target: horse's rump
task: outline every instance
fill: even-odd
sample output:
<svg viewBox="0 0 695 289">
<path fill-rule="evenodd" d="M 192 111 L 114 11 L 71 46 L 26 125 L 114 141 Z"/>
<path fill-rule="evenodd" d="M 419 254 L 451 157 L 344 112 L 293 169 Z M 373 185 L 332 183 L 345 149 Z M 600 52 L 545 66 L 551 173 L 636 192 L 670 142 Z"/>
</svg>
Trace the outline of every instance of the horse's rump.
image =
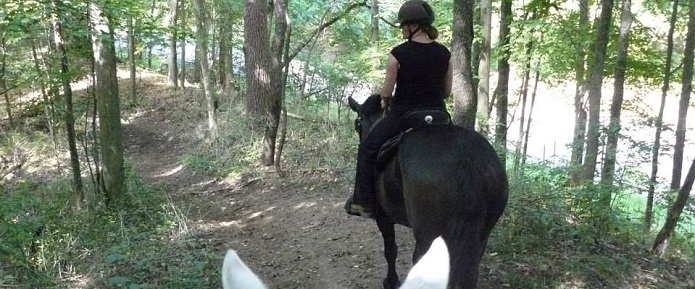
<svg viewBox="0 0 695 289">
<path fill-rule="evenodd" d="M 456 126 L 430 126 L 414 130 L 405 135 L 394 158 L 386 165 L 379 175 L 379 196 L 382 209 L 397 223 L 406 225 L 416 230 L 425 230 L 435 236 L 449 234 L 445 231 L 457 226 L 451 222 L 460 222 L 461 218 L 470 220 L 478 218 L 484 219 L 488 218 L 487 214 L 501 214 L 504 204 L 498 209 L 496 203 L 506 204 L 507 181 L 504 170 L 494 150 L 487 140 L 476 132 Z"/>
</svg>

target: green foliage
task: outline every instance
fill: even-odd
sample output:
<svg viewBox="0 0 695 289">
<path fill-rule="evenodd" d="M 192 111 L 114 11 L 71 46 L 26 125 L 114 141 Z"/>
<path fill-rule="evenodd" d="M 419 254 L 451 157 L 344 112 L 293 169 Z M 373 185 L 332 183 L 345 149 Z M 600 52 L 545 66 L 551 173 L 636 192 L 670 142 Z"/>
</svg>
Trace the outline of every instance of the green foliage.
<svg viewBox="0 0 695 289">
<path fill-rule="evenodd" d="M 261 141 L 260 134 L 256 133 L 249 133 L 249 127 L 253 125 L 253 121 L 237 109 L 230 113 L 238 117 L 232 121 L 218 123 L 220 134 L 220 139 L 217 143 L 206 145 L 183 156 L 182 163 L 189 169 L 196 173 L 200 173 L 223 177 L 234 175 L 242 174 L 253 168 L 261 154 Z"/>
<path fill-rule="evenodd" d="M 3 192 L 3 200 L 0 204 L 0 255 L 1 284 L 26 286 L 26 288 L 61 288 L 65 285 L 56 272 L 73 274 L 72 270 L 84 272 L 88 269 L 104 273 L 103 281 L 97 280 L 93 287 L 144 288 L 207 288 L 211 286 L 207 277 L 213 269 L 202 260 L 216 257 L 206 250 L 197 250 L 193 253 L 181 253 L 180 246 L 184 245 L 170 240 L 169 236 L 186 222 L 163 192 L 151 187 L 129 171 L 129 194 L 120 207 L 110 210 L 97 203 L 88 211 L 76 211 L 71 206 L 72 194 L 69 184 L 64 181 L 43 183 L 31 182 L 22 182 L 9 186 L 8 190 Z M 184 266 L 172 268 L 161 264 L 162 255 L 175 256 Z M 161 284 L 149 284 L 153 276 L 164 279 Z M 97 259 L 97 267 L 87 268 L 83 266 L 93 266 Z"/>
<path fill-rule="evenodd" d="M 665 47 L 664 43 L 654 42 L 654 39 L 659 37 L 651 28 L 646 26 L 639 22 L 633 22 L 630 32 L 629 39 L 629 46 L 627 64 L 626 81 L 631 84 L 640 85 L 659 85 L 663 80 L 663 68 L 665 64 Z M 611 31 L 611 40 L 607 49 L 605 72 L 606 76 L 612 77 L 614 71 L 616 67 L 617 49 L 617 41 L 619 34 L 619 27 L 620 23 L 615 23 L 614 27 Z"/>
<path fill-rule="evenodd" d="M 14 281 L 19 283 L 30 282 L 37 285 L 44 286 L 50 283 L 49 272 L 59 270 L 61 261 L 64 257 L 78 255 L 74 248 L 74 233 L 78 228 L 72 224 L 56 224 L 54 220 L 60 220 L 64 215 L 62 202 L 45 202 L 44 200 L 53 198 L 68 200 L 71 196 L 69 188 L 65 182 L 54 183 L 51 187 L 32 182 L 21 182 L 12 186 L 4 193 L 3 200 L 0 204 L 0 235 L 4 241 L 0 243 L 0 257 L 3 263 L 7 264 L 12 268 L 16 268 L 13 277 Z"/>
<path fill-rule="evenodd" d="M 233 147 L 241 149 L 235 151 L 236 155 L 226 155 L 224 151 L 220 148 L 207 149 L 203 149 L 183 157 L 183 164 L 189 169 L 197 173 L 206 174 L 222 177 L 232 174 L 236 174 L 244 172 L 249 165 L 256 163 L 260 153 L 260 142 L 256 141 L 245 146 L 239 146 L 236 143 Z M 221 152 L 223 157 L 220 157 Z"/>
<path fill-rule="evenodd" d="M 522 68 L 526 66 L 527 60 L 527 46 L 530 42 L 533 50 L 530 64 L 532 69 L 539 69 L 542 80 L 549 81 L 567 81 L 575 79 L 576 46 L 587 48 L 591 38 L 589 32 L 580 30 L 577 26 L 579 19 L 578 13 L 569 13 L 569 15 L 564 15 L 553 14 L 543 18 L 529 19 L 516 19 L 513 23 L 510 38 L 510 46 L 511 50 L 510 61 Z M 566 35 L 574 35 L 569 40 Z"/>
<path fill-rule="evenodd" d="M 595 39 L 595 29 L 583 30 L 578 27 L 579 15 L 576 10 L 556 9 L 559 4 L 546 1 L 531 1 L 523 12 L 530 13 L 535 7 L 542 10 L 535 14 L 525 15 L 528 19 L 523 19 L 520 13 L 515 16 L 510 39 L 511 57 L 510 61 L 522 69 L 526 64 L 526 43 L 533 43 L 533 50 L 531 62 L 532 69 L 538 69 L 542 80 L 552 82 L 574 81 L 576 70 L 577 48 L 582 48 L 587 55 L 591 55 L 590 47 Z M 634 21 L 630 32 L 628 57 L 627 78 L 628 83 L 639 85 L 651 85 L 658 84 L 663 76 L 663 70 L 665 50 L 665 42 L 653 39 L 665 39 L 665 35 L 656 35 L 652 28 L 646 26 L 638 21 Z M 620 21 L 619 14 L 615 14 L 613 21 L 604 71 L 605 77 L 611 77 L 615 69 L 615 62 Z"/>
<path fill-rule="evenodd" d="M 580 288 L 616 288 L 624 285 L 626 272 L 633 272 L 644 265 L 633 260 L 647 260 L 644 254 L 654 235 L 643 233 L 642 220 L 644 209 L 644 197 L 629 190 L 613 190 L 614 197 L 609 208 L 601 205 L 601 198 L 606 192 L 599 187 L 593 186 L 572 188 L 567 186 L 566 170 L 541 163 L 530 163 L 524 169 L 524 174 L 510 177 L 510 199 L 505 214 L 493 232 L 488 250 L 491 269 L 506 274 L 500 274 L 499 288 L 510 284 L 519 288 L 573 288 L 571 284 L 582 284 Z M 672 244 L 677 260 L 690 258 L 695 240 L 690 232 L 681 228 Z M 651 284 L 659 288 L 685 288 L 683 283 L 675 277 L 661 279 Z M 663 219 L 664 206 L 659 205 L 654 218 Z M 653 267 L 654 271 L 670 274 L 668 267 Z M 692 213 L 688 213 L 686 219 L 692 219 Z M 641 280 L 635 284 L 643 284 Z"/>
</svg>

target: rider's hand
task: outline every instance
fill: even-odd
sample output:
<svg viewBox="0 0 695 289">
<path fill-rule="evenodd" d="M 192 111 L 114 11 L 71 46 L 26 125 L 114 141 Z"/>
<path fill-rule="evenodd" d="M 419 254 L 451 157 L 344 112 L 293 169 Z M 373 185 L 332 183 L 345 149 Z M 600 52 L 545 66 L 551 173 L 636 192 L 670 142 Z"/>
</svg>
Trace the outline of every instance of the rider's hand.
<svg viewBox="0 0 695 289">
<path fill-rule="evenodd" d="M 391 96 L 387 97 L 383 96 L 381 96 L 381 106 L 384 110 L 388 106 L 392 98 Z"/>
</svg>

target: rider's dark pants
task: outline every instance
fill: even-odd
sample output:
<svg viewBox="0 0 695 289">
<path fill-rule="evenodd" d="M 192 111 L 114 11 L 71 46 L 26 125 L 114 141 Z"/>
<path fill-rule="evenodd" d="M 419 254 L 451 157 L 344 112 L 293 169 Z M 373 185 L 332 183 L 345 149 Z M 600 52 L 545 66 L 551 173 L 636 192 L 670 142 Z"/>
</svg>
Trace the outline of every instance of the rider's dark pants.
<svg viewBox="0 0 695 289">
<path fill-rule="evenodd" d="M 380 148 L 386 141 L 402 132 L 404 128 L 401 123 L 401 119 L 402 113 L 398 113 L 390 112 L 374 125 L 368 134 L 364 136 L 358 148 L 357 162 L 353 201 L 358 204 L 371 207 L 375 207 L 376 199 L 376 190 L 375 186 L 376 178 L 376 159 Z"/>
</svg>

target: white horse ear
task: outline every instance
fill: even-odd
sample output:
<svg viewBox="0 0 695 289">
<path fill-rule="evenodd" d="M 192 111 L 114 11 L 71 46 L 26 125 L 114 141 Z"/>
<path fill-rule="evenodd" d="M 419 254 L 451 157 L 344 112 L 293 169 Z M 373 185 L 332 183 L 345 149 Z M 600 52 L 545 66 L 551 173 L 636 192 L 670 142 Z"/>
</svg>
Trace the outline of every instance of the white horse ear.
<svg viewBox="0 0 695 289">
<path fill-rule="evenodd" d="M 446 245 L 441 236 L 434 240 L 426 254 L 419 260 L 411 270 L 400 289 L 446 289 L 448 284 L 449 278 L 450 266 L 449 253 Z"/>
<path fill-rule="evenodd" d="M 258 276 L 253 273 L 239 257 L 235 251 L 230 249 L 228 250 L 224 259 L 222 270 L 222 284 L 224 289 L 267 289 Z"/>
<path fill-rule="evenodd" d="M 449 255 L 447 247 L 443 239 L 439 237 L 435 239 L 427 252 L 421 259 L 411 270 L 400 289 L 446 289 L 448 284 L 450 267 Z M 252 272 L 239 257 L 235 250 L 228 250 L 224 259 L 222 270 L 222 283 L 224 289 L 267 289 L 259 277 Z"/>
</svg>

